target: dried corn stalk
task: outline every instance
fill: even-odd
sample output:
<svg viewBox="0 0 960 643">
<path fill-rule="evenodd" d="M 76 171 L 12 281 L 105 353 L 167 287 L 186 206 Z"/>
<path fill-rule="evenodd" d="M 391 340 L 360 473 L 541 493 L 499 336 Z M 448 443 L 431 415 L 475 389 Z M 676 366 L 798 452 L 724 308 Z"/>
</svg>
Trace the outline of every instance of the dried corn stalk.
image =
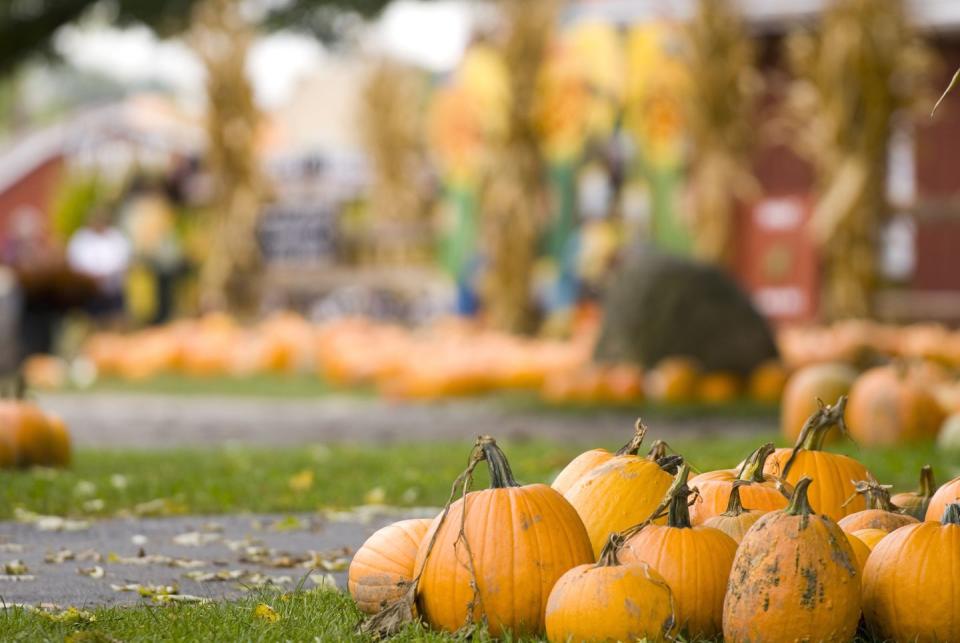
<svg viewBox="0 0 960 643">
<path fill-rule="evenodd" d="M 813 236 L 822 248 L 824 274 L 823 311 L 831 319 L 870 315 L 877 278 L 877 237 L 881 223 L 887 218 L 886 183 L 888 142 L 894 117 L 903 109 L 917 105 L 930 57 L 911 27 L 900 0 L 838 0 L 824 14 L 817 38 L 805 33 L 794 34 L 788 43 L 797 79 L 790 98 L 799 126 L 794 139 L 799 150 L 811 159 L 818 175 L 818 201 L 810 224 Z"/>
<path fill-rule="evenodd" d="M 694 147 L 689 181 L 692 193 L 691 224 L 697 254 L 704 259 L 721 265 L 730 260 L 731 230 L 737 200 L 752 195 L 757 189 L 750 170 L 751 141 L 754 137 L 754 106 L 761 80 L 754 69 L 754 53 L 750 39 L 730 0 L 700 0 L 694 17 L 685 30 L 685 41 L 690 82 L 685 104 L 688 131 Z"/>
<path fill-rule="evenodd" d="M 238 314 L 251 313 L 258 305 L 262 264 L 256 237 L 257 221 L 265 188 L 256 151 L 256 138 L 260 115 L 254 103 L 252 88 L 245 69 L 253 32 L 242 14 L 240 3 L 230 0 L 204 0 L 195 7 L 189 41 L 205 67 L 207 103 L 206 123 L 207 137 L 207 158 L 214 185 L 212 232 L 210 248 L 201 270 L 201 303 L 204 308 L 228 310 Z"/>
</svg>

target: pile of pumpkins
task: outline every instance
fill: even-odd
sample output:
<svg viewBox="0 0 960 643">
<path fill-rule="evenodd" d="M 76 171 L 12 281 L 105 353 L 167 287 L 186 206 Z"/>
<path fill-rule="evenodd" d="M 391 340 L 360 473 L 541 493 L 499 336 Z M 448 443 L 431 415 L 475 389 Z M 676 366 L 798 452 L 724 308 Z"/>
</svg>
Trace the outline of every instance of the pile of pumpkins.
<svg viewBox="0 0 960 643">
<path fill-rule="evenodd" d="M 71 442 L 69 432 L 63 420 L 54 414 L 45 412 L 32 402 L 11 397 L 11 399 L 0 399 L 0 469 L 32 466 L 67 467 L 71 460 Z"/>
<path fill-rule="evenodd" d="M 807 419 L 795 448 L 759 447 L 735 468 L 690 475 L 690 465 L 659 442 L 646 455 L 639 453 L 645 430 L 640 423 L 632 440 L 615 454 L 599 448 L 579 454 L 560 473 L 551 485 L 516 483 L 504 454 L 489 436 L 478 438 L 470 462 L 485 461 L 490 471 L 490 489 L 466 492 L 434 519 L 401 520 L 374 533 L 357 552 L 349 569 L 349 591 L 367 618 L 362 629 L 383 636 L 396 632 L 404 621 L 419 618 L 432 628 L 452 633 L 483 624 L 492 636 L 544 635 L 551 641 L 716 639 L 731 641 L 853 641 L 861 622 L 879 640 L 960 640 L 960 576 L 950 571 L 960 569 L 960 477 L 934 491 L 931 471 L 924 469 L 922 490 L 892 497 L 858 460 L 823 449 L 826 436 L 843 417 L 844 402 L 821 406 Z M 454 484 L 458 490 L 471 469 Z"/>
</svg>

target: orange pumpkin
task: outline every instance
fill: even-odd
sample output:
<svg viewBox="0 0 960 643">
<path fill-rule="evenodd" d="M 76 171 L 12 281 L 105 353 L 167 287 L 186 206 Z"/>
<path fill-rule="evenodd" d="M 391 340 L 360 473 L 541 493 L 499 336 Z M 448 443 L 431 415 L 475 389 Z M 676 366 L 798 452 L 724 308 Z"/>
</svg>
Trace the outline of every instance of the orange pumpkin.
<svg viewBox="0 0 960 643">
<path fill-rule="evenodd" d="M 933 496 L 930 501 L 925 517 L 925 521 L 939 521 L 942 517 L 948 505 L 953 503 L 960 502 L 960 477 L 957 477 L 940 487 Z"/>
<path fill-rule="evenodd" d="M 852 533 L 862 529 L 874 528 L 890 532 L 905 525 L 918 522 L 915 517 L 897 512 L 897 508 L 891 503 L 888 488 L 872 480 L 868 481 L 857 481 L 855 485 L 857 493 L 867 499 L 867 509 L 846 516 L 837 523 L 845 532 Z"/>
<path fill-rule="evenodd" d="M 858 537 L 854 534 L 847 532 L 845 532 L 846 537 L 853 551 L 856 560 L 858 573 L 862 576 L 863 570 L 872 550 Z"/>
<path fill-rule="evenodd" d="M 0 400 L 0 428 L 0 433 L 6 433 L 13 444 L 13 451 L 17 456 L 16 464 L 20 466 L 42 465 L 50 463 L 53 459 L 50 428 L 46 417 L 42 411 L 32 403 L 21 400 Z"/>
<path fill-rule="evenodd" d="M 698 382 L 700 375 L 700 368 L 694 360 L 684 357 L 669 357 L 660 361 L 648 375 L 648 392 L 651 398 L 660 402 L 673 403 L 679 403 L 691 401 L 696 397 Z"/>
<path fill-rule="evenodd" d="M 746 534 L 736 553 L 724 604 L 723 621 L 724 640 L 733 643 L 753 641 L 777 642 L 810 641 L 851 641 L 856 633 L 860 615 L 860 580 L 854 551 L 840 528 L 832 520 L 813 511 L 807 493 L 812 479 L 805 477 L 796 483 L 793 497 L 787 509 L 766 514 Z"/>
<path fill-rule="evenodd" d="M 960 641 L 960 610 L 957 605 L 960 591 L 960 545 L 960 503 L 947 506 L 940 522 L 930 521 L 906 526 L 890 534 L 876 545 L 866 565 L 863 576 L 863 614 L 868 627 L 878 640 L 913 641 Z"/>
<path fill-rule="evenodd" d="M 881 529 L 861 529 L 852 533 L 863 542 L 872 551 L 879 542 L 888 535 L 889 532 Z"/>
<path fill-rule="evenodd" d="M 858 378 L 850 392 L 847 417 L 850 433 L 859 444 L 869 446 L 899 444 L 905 442 L 932 440 L 936 437 L 945 416 L 943 409 L 919 376 L 911 376 L 907 368 L 892 366 L 885 366 L 871 369 Z"/>
<path fill-rule="evenodd" d="M 640 369 L 631 365 L 616 365 L 604 370 L 600 391 L 601 400 L 616 404 L 622 404 L 635 403 L 641 401 L 643 397 L 643 379 Z"/>
<path fill-rule="evenodd" d="M 573 507 L 558 493 L 546 485 L 536 484 L 521 486 L 515 481 L 506 458 L 493 439 L 485 436 L 477 442 L 490 471 L 491 488 L 470 492 L 434 520 L 419 549 L 415 569 L 421 570 L 417 593 L 420 613 L 432 627 L 450 632 L 456 631 L 470 621 L 476 623 L 485 617 L 491 636 L 499 636 L 509 629 L 514 635 L 537 634 L 543 630 L 547 597 L 558 579 L 571 568 L 594 561 L 588 536 Z M 470 564 L 464 564 L 464 555 L 470 556 Z"/>
<path fill-rule="evenodd" d="M 19 462 L 19 456 L 16 450 L 16 442 L 14 434 L 9 425 L 0 420 L 0 469 L 12 467 L 16 466 Z"/>
<path fill-rule="evenodd" d="M 56 467 L 68 467 L 71 461 L 71 441 L 69 432 L 63 420 L 59 416 L 48 413 L 46 416 L 48 424 L 49 436 L 49 460 L 44 464 Z"/>
<path fill-rule="evenodd" d="M 688 500 L 691 490 L 687 485 L 689 465 L 683 464 L 668 494 L 669 499 L 668 518 L 666 525 L 648 524 L 633 534 L 630 529 L 623 533 L 627 538 L 619 555 L 624 563 L 645 563 L 658 571 L 672 590 L 675 602 L 678 627 L 691 640 L 715 638 L 722 630 L 722 620 L 724 596 L 737 544 L 731 537 L 719 530 L 704 526 L 695 527 L 691 524 L 688 508 Z"/>
<path fill-rule="evenodd" d="M 710 518 L 721 514 L 728 509 L 728 505 L 733 485 L 738 480 L 751 483 L 740 487 L 740 496 L 744 506 L 762 513 L 786 507 L 787 500 L 778 488 L 778 481 L 772 476 L 763 473 L 764 466 L 768 458 L 775 451 L 773 443 L 767 443 L 753 452 L 738 470 L 725 470 L 698 475 L 690 483 L 699 490 L 699 497 L 694 503 L 690 511 L 692 521 L 694 525 L 700 525 Z"/>
<path fill-rule="evenodd" d="M 737 399 L 740 393 L 740 382 L 736 374 L 723 372 L 706 373 L 698 380 L 696 397 L 699 401 L 709 404 L 724 404 L 729 403 Z"/>
<path fill-rule="evenodd" d="M 781 404 L 781 433 L 790 442 L 795 442 L 806 420 L 817 411 L 817 400 L 834 400 L 848 393 L 857 377 L 857 371 L 847 364 L 835 363 L 809 365 L 797 371 L 789 378 L 784 389 Z M 834 439 L 839 435 L 831 432 L 825 437 Z"/>
<path fill-rule="evenodd" d="M 747 386 L 748 394 L 751 400 L 762 403 L 772 404 L 780 402 L 788 375 L 786 369 L 779 361 L 771 360 L 758 365 L 751 373 Z"/>
<path fill-rule="evenodd" d="M 597 565 L 580 565 L 565 573 L 558 581 L 550 593 L 546 608 L 546 634 L 551 643 L 598 640 L 613 641 L 655 640 L 674 640 L 676 631 L 676 619 L 672 594 L 667 582 L 656 570 L 645 564 L 622 564 L 616 555 L 620 544 L 615 534 L 602 551 Z"/>
<path fill-rule="evenodd" d="M 433 519 L 410 519 L 396 522 L 379 529 L 358 549 L 351 562 L 348 574 L 348 589 L 361 611 L 370 614 L 375 614 L 391 603 L 400 599 L 414 576 L 414 566 L 420 545 Z"/>
<path fill-rule="evenodd" d="M 557 476 L 551 486 L 561 494 L 565 494 L 574 484 L 591 471 L 604 464 L 616 456 L 625 455 L 637 455 L 647 430 L 643 423 L 638 420 L 635 425 L 635 430 L 633 438 L 614 453 L 602 448 L 589 450 L 575 457 Z"/>
<path fill-rule="evenodd" d="M 800 478 L 807 476 L 813 479 L 809 492 L 810 503 L 815 511 L 836 520 L 866 508 L 866 501 L 856 491 L 853 481 L 871 479 L 871 475 L 861 463 L 845 455 L 831 453 L 822 450 L 824 439 L 831 430 L 838 426 L 844 432 L 843 417 L 846 399 L 841 397 L 836 405 L 822 405 L 807 421 L 793 449 L 777 449 L 767 461 L 764 472 L 781 477 L 791 484 L 795 484 Z"/>
<path fill-rule="evenodd" d="M 925 465 L 921 468 L 919 488 L 914 492 L 904 492 L 894 495 L 891 499 L 892 504 L 900 508 L 903 512 L 923 521 L 928 507 L 936 489 L 933 472 L 931 465 Z"/>
<path fill-rule="evenodd" d="M 744 508 L 740 498 L 741 487 L 749 483 L 741 481 L 735 481 L 729 495 L 729 501 L 725 512 L 707 519 L 703 524 L 704 526 L 714 528 L 724 532 L 732 538 L 739 544 L 749 529 L 765 512 Z"/>
</svg>

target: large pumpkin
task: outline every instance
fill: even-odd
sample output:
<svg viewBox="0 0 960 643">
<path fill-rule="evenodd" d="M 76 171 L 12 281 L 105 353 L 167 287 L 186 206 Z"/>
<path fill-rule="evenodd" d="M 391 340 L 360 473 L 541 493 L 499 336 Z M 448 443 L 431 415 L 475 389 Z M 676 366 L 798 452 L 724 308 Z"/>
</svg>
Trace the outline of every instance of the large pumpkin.
<svg viewBox="0 0 960 643">
<path fill-rule="evenodd" d="M 794 373 L 785 386 L 781 403 L 781 432 L 788 441 L 795 442 L 806 420 L 817 411 L 817 400 L 834 400 L 848 393 L 857 377 L 857 371 L 847 364 L 835 363 L 826 363 L 804 367 Z"/>
<path fill-rule="evenodd" d="M 573 485 L 564 495 L 579 515 L 587 531 L 595 555 L 599 555 L 609 534 L 620 531 L 644 521 L 656 508 L 673 481 L 671 475 L 663 470 L 654 459 L 637 455 L 621 455 L 594 469 Z"/>
<path fill-rule="evenodd" d="M 478 445 L 490 470 L 491 488 L 472 492 L 450 506 L 449 511 L 434 520 L 419 549 L 415 569 L 422 570 L 418 587 L 418 603 L 421 615 L 433 627 L 453 633 L 469 622 L 479 623 L 482 617 L 486 619 L 491 635 L 498 636 L 508 629 L 516 635 L 540 633 L 543 629 L 544 612 L 550 591 L 561 576 L 574 567 L 595 561 L 588 536 L 576 512 L 560 494 L 544 484 L 520 486 L 514 479 L 506 458 L 492 438 L 482 437 Z"/>
<path fill-rule="evenodd" d="M 866 501 L 856 493 L 854 481 L 870 479 L 871 475 L 863 464 L 845 455 L 823 451 L 823 442 L 829 432 L 839 426 L 843 432 L 843 416 L 846 399 L 841 397 L 836 405 L 822 405 L 807 421 L 793 449 L 777 449 L 766 462 L 765 473 L 783 477 L 789 484 L 795 484 L 802 477 L 811 477 L 813 481 L 808 492 L 810 503 L 816 512 L 837 520 L 846 515 L 866 509 Z"/>
<path fill-rule="evenodd" d="M 695 477 L 690 484 L 698 489 L 699 495 L 690 510 L 691 519 L 694 525 L 702 525 L 709 519 L 727 511 L 732 489 L 736 481 L 751 483 L 742 485 L 739 492 L 741 500 L 744 506 L 762 513 L 783 508 L 787 505 L 787 500 L 778 488 L 778 481 L 772 476 L 763 472 L 766 461 L 775 451 L 773 443 L 767 443 L 755 450 L 738 470 L 723 470 L 705 473 Z"/>
<path fill-rule="evenodd" d="M 885 366 L 872 369 L 860 376 L 850 391 L 847 418 L 850 433 L 859 444 L 868 446 L 889 445 L 935 439 L 944 419 L 944 411 L 922 378 L 910 374 L 908 369 L 895 366 Z"/>
<path fill-rule="evenodd" d="M 884 539 L 890 533 L 884 530 L 867 528 L 855 531 L 852 535 L 856 536 L 859 539 L 872 551 L 880 541 Z"/>
<path fill-rule="evenodd" d="M 894 495 L 891 499 L 892 504 L 902 509 L 902 512 L 924 521 L 928 507 L 936 489 L 933 472 L 931 465 L 924 465 L 921 469 L 919 487 L 916 492 L 903 492 Z"/>
<path fill-rule="evenodd" d="M 743 508 L 740 496 L 741 488 L 749 483 L 736 480 L 730 492 L 728 505 L 725 512 L 706 520 L 702 525 L 723 531 L 739 544 L 752 525 L 763 515 L 767 512 Z"/>
<path fill-rule="evenodd" d="M 612 535 L 596 565 L 580 565 L 565 573 L 558 581 L 550 593 L 546 608 L 546 633 L 550 643 L 565 643 L 569 641 L 608 641 L 673 640 L 676 627 L 674 603 L 668 583 L 656 570 L 645 564 L 622 564 L 616 555 L 620 544 L 617 535 Z"/>
<path fill-rule="evenodd" d="M 842 530 L 830 518 L 814 513 L 807 494 L 812 479 L 804 477 L 796 483 L 793 499 L 787 509 L 766 514 L 746 534 L 736 553 L 724 604 L 723 623 L 724 640 L 730 643 L 756 641 L 770 643 L 804 641 L 851 641 L 855 635 L 860 615 L 860 578 L 854 553 Z"/>
<path fill-rule="evenodd" d="M 946 508 L 950 504 L 960 502 L 960 476 L 942 485 L 936 492 L 931 499 L 925 517 L 925 521 L 939 521 L 942 517 Z"/>
<path fill-rule="evenodd" d="M 960 554 L 960 504 L 953 503 L 946 508 L 940 522 L 929 521 L 904 527 L 890 534 L 876 545 L 865 567 L 863 581 L 863 610 L 865 621 L 878 640 L 915 641 L 960 641 Z"/>
<path fill-rule="evenodd" d="M 626 539 L 619 558 L 625 563 L 645 563 L 658 571 L 672 590 L 676 607 L 678 627 L 691 640 L 715 638 L 721 632 L 724 595 L 737 545 L 731 537 L 719 530 L 704 526 L 693 527 L 688 510 L 688 498 L 691 492 L 687 484 L 689 465 L 683 464 L 669 492 L 668 520 L 665 525 L 648 524 Z"/>
<path fill-rule="evenodd" d="M 857 493 L 866 498 L 867 509 L 846 516 L 837 523 L 845 532 L 852 533 L 862 529 L 881 529 L 889 532 L 908 524 L 916 523 L 917 519 L 909 515 L 897 512 L 897 508 L 891 503 L 888 488 L 872 480 L 858 481 L 855 485 Z"/>
<path fill-rule="evenodd" d="M 348 589 L 362 612 L 375 614 L 389 604 L 400 599 L 414 576 L 414 566 L 420 545 L 433 519 L 410 519 L 396 522 L 379 529 L 358 549 L 351 562 L 348 574 Z"/>
<path fill-rule="evenodd" d="M 591 471 L 606 463 L 616 456 L 627 455 L 637 456 L 647 429 L 644 424 L 638 420 L 635 425 L 634 435 L 630 441 L 614 453 L 602 448 L 588 450 L 575 457 L 557 476 L 551 486 L 561 494 L 565 494 L 574 484 Z"/>
</svg>

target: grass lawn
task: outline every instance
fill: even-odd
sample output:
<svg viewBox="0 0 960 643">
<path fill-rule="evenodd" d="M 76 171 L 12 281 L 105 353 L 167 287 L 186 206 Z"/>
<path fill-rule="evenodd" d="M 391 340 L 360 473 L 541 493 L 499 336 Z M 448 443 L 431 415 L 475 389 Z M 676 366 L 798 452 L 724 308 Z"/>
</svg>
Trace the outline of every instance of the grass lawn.
<svg viewBox="0 0 960 643">
<path fill-rule="evenodd" d="M 464 467 L 471 444 L 460 443 L 404 444 L 375 447 L 339 445 L 276 449 L 242 447 L 205 450 L 132 451 L 79 451 L 70 470 L 0 471 L 0 519 L 12 518 L 17 507 L 37 513 L 76 517 L 124 515 L 205 514 L 248 512 L 307 512 L 330 507 L 348 507 L 372 502 L 403 506 L 440 506 L 446 500 L 451 482 Z M 914 488 L 920 465 L 931 463 L 940 482 L 960 474 L 960 461 L 927 445 L 899 449 L 861 450 L 848 443 L 840 449 L 862 460 L 881 482 L 894 484 L 898 490 Z M 584 447 L 538 440 L 503 444 L 518 479 L 525 482 L 547 482 Z M 733 466 L 763 441 L 778 439 L 773 434 L 748 438 L 679 440 L 671 445 L 701 471 Z M 478 470 L 477 487 L 485 485 L 485 473 Z M 601 444 L 610 449 L 616 444 Z"/>
</svg>

